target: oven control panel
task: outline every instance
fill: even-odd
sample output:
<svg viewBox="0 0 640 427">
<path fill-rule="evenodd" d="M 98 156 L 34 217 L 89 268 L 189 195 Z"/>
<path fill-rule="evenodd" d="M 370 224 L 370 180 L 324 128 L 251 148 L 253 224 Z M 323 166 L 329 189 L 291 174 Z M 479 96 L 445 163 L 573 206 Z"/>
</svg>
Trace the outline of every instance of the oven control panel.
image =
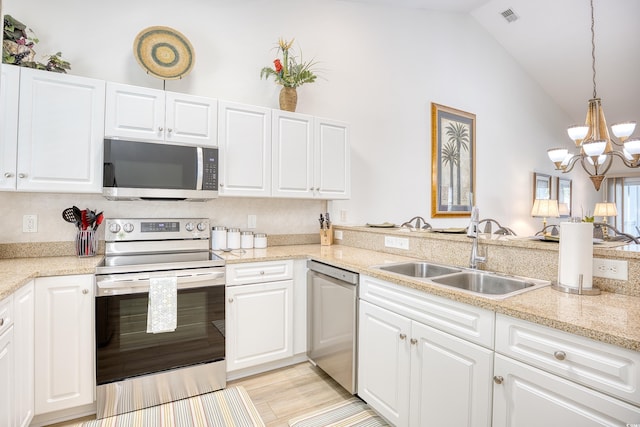
<svg viewBox="0 0 640 427">
<path fill-rule="evenodd" d="M 176 240 L 193 239 L 210 239 L 210 223 L 208 219 L 204 218 L 159 219 L 137 218 L 121 218 L 119 219 L 106 219 L 105 236 L 105 242 L 122 241 L 159 240 L 175 239 Z"/>
</svg>

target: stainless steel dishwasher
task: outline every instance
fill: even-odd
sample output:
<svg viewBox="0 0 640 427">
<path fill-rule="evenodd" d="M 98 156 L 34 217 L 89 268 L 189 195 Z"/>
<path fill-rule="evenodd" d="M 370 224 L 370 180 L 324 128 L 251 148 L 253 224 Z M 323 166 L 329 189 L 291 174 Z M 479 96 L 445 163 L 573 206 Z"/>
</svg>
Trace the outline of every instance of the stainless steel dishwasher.
<svg viewBox="0 0 640 427">
<path fill-rule="evenodd" d="M 307 282 L 308 290 L 308 358 L 352 394 L 356 394 L 357 356 L 357 287 L 359 280 L 359 274 L 318 262 L 309 260 L 307 265 L 309 269 Z"/>
</svg>

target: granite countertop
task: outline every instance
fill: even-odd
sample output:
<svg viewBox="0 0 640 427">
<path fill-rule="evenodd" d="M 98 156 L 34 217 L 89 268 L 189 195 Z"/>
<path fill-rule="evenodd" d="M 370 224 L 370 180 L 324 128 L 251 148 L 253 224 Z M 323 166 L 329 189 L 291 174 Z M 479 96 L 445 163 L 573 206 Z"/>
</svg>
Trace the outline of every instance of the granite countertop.
<svg viewBox="0 0 640 427">
<path fill-rule="evenodd" d="M 291 245 L 224 253 L 215 250 L 229 264 L 287 259 L 313 259 L 391 282 L 504 314 L 640 352 L 640 298 L 604 292 L 597 296 L 584 296 L 565 294 L 547 287 L 513 296 L 503 300 L 495 300 L 432 284 L 420 280 L 385 272 L 371 267 L 380 264 L 413 260 L 414 258 L 345 246 Z M 35 277 L 81 274 L 93 274 L 97 265 L 103 260 L 100 256 L 85 258 L 70 257 L 57 257 L 5 259 L 0 260 L 0 300 L 9 295 Z"/>
</svg>

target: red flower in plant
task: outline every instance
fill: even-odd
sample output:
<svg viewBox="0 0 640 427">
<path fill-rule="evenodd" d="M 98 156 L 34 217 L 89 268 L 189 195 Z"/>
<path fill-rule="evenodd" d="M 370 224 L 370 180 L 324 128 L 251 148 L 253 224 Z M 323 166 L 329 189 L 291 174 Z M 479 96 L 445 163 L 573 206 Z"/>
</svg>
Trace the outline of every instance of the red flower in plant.
<svg viewBox="0 0 640 427">
<path fill-rule="evenodd" d="M 275 70 L 278 74 L 279 73 L 282 71 L 283 67 L 281 63 L 280 59 L 276 59 L 272 62 L 274 62 Z"/>
</svg>

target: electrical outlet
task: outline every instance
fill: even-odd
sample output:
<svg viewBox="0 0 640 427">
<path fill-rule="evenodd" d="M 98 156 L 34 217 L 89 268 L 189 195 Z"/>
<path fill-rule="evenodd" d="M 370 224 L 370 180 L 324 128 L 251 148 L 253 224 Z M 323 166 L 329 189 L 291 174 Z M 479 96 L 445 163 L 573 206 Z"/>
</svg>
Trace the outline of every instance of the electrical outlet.
<svg viewBox="0 0 640 427">
<path fill-rule="evenodd" d="M 628 280 L 628 262 L 621 260 L 611 260 L 609 259 L 593 258 L 593 276 L 598 277 L 624 281 Z"/>
<path fill-rule="evenodd" d="M 342 240 L 343 238 L 343 231 L 341 230 L 334 230 L 334 239 L 338 240 Z"/>
<path fill-rule="evenodd" d="M 346 210 L 340 210 L 340 220 L 342 223 L 346 223 L 348 218 L 348 214 Z"/>
<path fill-rule="evenodd" d="M 409 250 L 409 240 L 406 238 L 397 237 L 393 236 L 385 236 L 385 247 L 401 249 Z"/>
<path fill-rule="evenodd" d="M 255 229 L 257 226 L 257 216 L 252 214 L 249 214 L 247 220 L 247 228 L 250 229 Z"/>
<path fill-rule="evenodd" d="M 23 218 L 23 232 L 28 233 L 37 232 L 37 215 L 24 215 Z"/>
</svg>

